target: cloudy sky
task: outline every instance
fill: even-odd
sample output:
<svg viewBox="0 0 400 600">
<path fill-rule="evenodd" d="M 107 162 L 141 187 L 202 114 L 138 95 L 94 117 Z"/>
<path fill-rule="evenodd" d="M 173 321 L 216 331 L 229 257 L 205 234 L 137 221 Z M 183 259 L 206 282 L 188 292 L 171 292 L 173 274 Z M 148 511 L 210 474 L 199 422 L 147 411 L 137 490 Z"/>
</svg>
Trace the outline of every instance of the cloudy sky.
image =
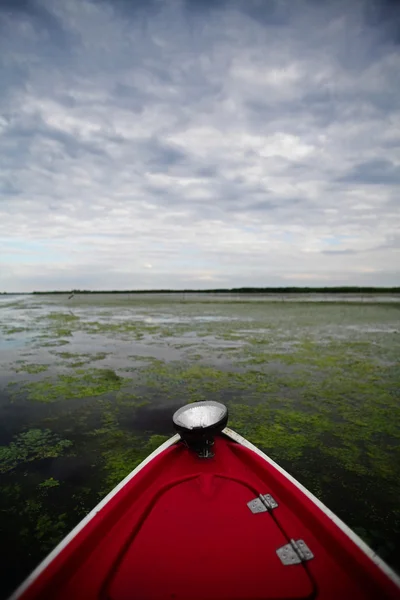
<svg viewBox="0 0 400 600">
<path fill-rule="evenodd" d="M 97 289 L 190 288 L 290 285 L 400 285 L 400 6 L 396 1 L 360 0 L 0 0 L 0 291 L 87 288 Z"/>
</svg>

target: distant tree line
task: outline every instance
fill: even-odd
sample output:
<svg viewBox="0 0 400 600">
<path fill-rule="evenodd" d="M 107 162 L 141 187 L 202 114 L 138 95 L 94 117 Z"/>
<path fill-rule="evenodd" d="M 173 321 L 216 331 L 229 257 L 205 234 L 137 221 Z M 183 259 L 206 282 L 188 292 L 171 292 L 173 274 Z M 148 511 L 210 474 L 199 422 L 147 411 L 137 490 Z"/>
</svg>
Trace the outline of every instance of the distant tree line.
<svg viewBox="0 0 400 600">
<path fill-rule="evenodd" d="M 400 287 L 368 287 L 346 286 L 336 286 L 332 287 L 257 287 L 225 288 L 220 288 L 203 290 L 191 289 L 178 290 L 168 289 L 134 290 L 97 290 L 37 291 L 32 292 L 37 295 L 60 294 L 145 294 L 175 293 L 188 294 L 192 293 L 201 294 L 289 294 L 300 294 L 323 293 L 330 294 L 334 293 L 343 294 L 371 294 L 400 293 Z"/>
</svg>

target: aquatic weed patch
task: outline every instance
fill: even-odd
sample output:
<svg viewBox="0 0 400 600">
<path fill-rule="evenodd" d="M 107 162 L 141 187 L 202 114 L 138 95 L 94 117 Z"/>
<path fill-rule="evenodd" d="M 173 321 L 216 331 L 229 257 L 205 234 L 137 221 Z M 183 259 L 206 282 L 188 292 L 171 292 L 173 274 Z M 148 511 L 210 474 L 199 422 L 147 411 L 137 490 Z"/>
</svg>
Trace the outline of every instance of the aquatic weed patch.
<svg viewBox="0 0 400 600">
<path fill-rule="evenodd" d="M 318 446 L 321 434 L 330 429 L 330 423 L 325 414 L 310 415 L 289 408 L 283 409 L 270 407 L 267 402 L 256 406 L 251 406 L 240 404 L 230 404 L 230 425 L 239 431 L 253 443 L 276 458 L 280 457 L 287 460 L 292 460 L 301 456 L 304 448 Z"/>
<path fill-rule="evenodd" d="M 125 419 L 127 408 L 130 412 L 141 409 L 147 402 L 141 402 L 138 397 L 119 392 L 115 400 L 101 400 L 100 422 L 99 426 L 88 431 L 85 439 L 81 440 L 81 451 L 88 455 L 96 465 L 97 472 L 101 477 L 101 486 L 100 497 L 106 493 L 126 476 L 149 454 L 169 437 L 158 435 L 148 435 L 128 429 L 122 425 Z"/>
<path fill-rule="evenodd" d="M 72 446 L 72 442 L 66 439 L 60 439 L 60 437 L 49 430 L 33 429 L 28 430 L 28 431 L 21 433 L 7 446 L 0 446 L 0 472 L 3 473 L 10 471 L 20 464 L 34 461 L 39 459 L 48 458 L 55 458 L 61 455 L 65 449 Z"/>
<path fill-rule="evenodd" d="M 143 436 L 139 436 L 126 432 L 122 435 L 118 435 L 111 433 L 105 436 L 100 443 L 102 462 L 102 467 L 105 474 L 104 483 L 104 487 L 100 495 L 102 495 L 113 488 L 137 466 L 152 452 L 158 448 L 160 444 L 167 440 L 169 436 L 153 435 L 147 439 Z"/>
<path fill-rule="evenodd" d="M 59 352 L 54 353 L 61 358 L 69 360 L 84 360 L 88 362 L 103 360 L 105 358 L 110 354 L 105 352 L 85 353 Z"/>
<path fill-rule="evenodd" d="M 25 363 L 27 364 L 22 364 L 18 366 L 15 370 L 17 372 L 25 372 L 29 374 L 38 374 L 42 372 L 47 371 L 49 366 L 47 365 L 41 364 Z"/>
<path fill-rule="evenodd" d="M 220 369 L 202 364 L 194 364 L 178 362 L 172 363 L 166 363 L 162 361 L 154 361 L 151 365 L 138 371 L 136 382 L 141 388 L 146 389 L 152 398 L 158 397 L 163 401 L 179 401 L 183 403 L 211 399 L 223 400 L 223 397 L 243 397 L 247 392 L 248 400 L 261 398 L 263 394 L 276 392 L 278 388 L 264 374 L 254 371 L 243 372 L 239 366 L 231 369 Z"/>
<path fill-rule="evenodd" d="M 48 319 L 53 322 L 62 323 L 74 323 L 79 321 L 79 317 L 70 312 L 67 313 L 63 312 L 50 312 L 44 319 Z"/>
<path fill-rule="evenodd" d="M 110 369 L 76 369 L 72 374 L 61 374 L 55 379 L 50 378 L 35 382 L 26 383 L 23 388 L 30 400 L 41 402 L 54 402 L 71 398 L 82 398 L 96 396 L 119 390 L 123 384 L 125 380 Z"/>
<path fill-rule="evenodd" d="M 149 325 L 142 321 L 134 321 L 127 319 L 120 322 L 110 321 L 106 322 L 94 321 L 88 321 L 82 324 L 82 331 L 93 335 L 100 334 L 117 336 L 123 338 L 140 340 L 146 335 L 148 335 L 159 332 L 159 327 L 155 326 Z"/>
<path fill-rule="evenodd" d="M 36 330 L 42 331 L 39 340 L 44 340 L 44 345 L 48 344 L 47 340 L 56 341 L 60 338 L 71 337 L 75 331 L 79 330 L 80 326 L 80 317 L 77 316 L 71 313 L 59 312 L 51 312 L 46 315 L 42 315 L 36 318 L 34 322 L 36 325 Z"/>
<path fill-rule="evenodd" d="M 68 340 L 60 339 L 53 339 L 46 341 L 47 340 L 42 341 L 43 339 L 44 338 L 40 338 L 40 340 L 36 340 L 35 347 L 39 349 L 42 348 L 60 347 L 61 346 L 67 345 L 70 343 Z"/>
<path fill-rule="evenodd" d="M 88 364 L 95 362 L 104 360 L 109 354 L 105 352 L 85 353 L 69 352 L 56 352 L 54 353 L 62 359 L 67 361 L 68 367 L 75 368 L 81 367 Z"/>
<path fill-rule="evenodd" d="M 29 331 L 29 328 L 25 327 L 4 327 L 3 330 L 4 335 L 12 335 Z"/>
</svg>

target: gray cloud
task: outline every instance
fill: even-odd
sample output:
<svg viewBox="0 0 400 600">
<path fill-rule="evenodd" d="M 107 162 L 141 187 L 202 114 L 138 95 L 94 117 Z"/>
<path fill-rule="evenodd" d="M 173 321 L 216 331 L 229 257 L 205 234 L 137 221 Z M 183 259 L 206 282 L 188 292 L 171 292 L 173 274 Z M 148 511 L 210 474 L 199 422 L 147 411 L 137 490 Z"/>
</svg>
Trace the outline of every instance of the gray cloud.
<svg viewBox="0 0 400 600">
<path fill-rule="evenodd" d="M 57 58 L 64 57 L 70 53 L 70 46 L 73 40 L 64 27 L 61 20 L 55 14 L 51 7 L 47 7 L 41 2 L 37 0 L 1 0 L 0 7 L 0 29 L 2 36 L 9 43 L 10 37 L 8 36 L 10 23 L 13 26 L 17 25 L 20 31 L 26 33 L 23 40 L 17 40 L 23 43 L 18 45 L 18 49 L 23 51 L 28 49 L 28 45 L 34 31 L 41 36 L 40 54 L 46 55 L 53 61 Z M 13 49 L 17 49 L 16 45 Z M 38 46 L 35 47 L 39 50 Z"/>
<path fill-rule="evenodd" d="M 400 181 L 400 54 L 395 28 L 400 12 L 394 3 L 299 0 L 243 1 L 169 0 L 131 3 L 123 0 L 9 1 L 0 3 L 0 148 L 0 286 L 23 290 L 34 287 L 83 286 L 135 287 L 297 284 L 359 282 L 373 284 L 398 282 L 399 236 L 398 186 Z M 32 278 L 32 265 L 40 266 L 41 281 Z"/>
<path fill-rule="evenodd" d="M 392 161 L 376 158 L 378 159 L 371 159 L 356 165 L 345 175 L 340 178 L 341 181 L 352 183 L 369 184 L 400 184 L 400 165 L 396 166 Z"/>
<path fill-rule="evenodd" d="M 351 249 L 344 249 L 342 250 L 326 250 L 322 251 L 323 254 L 328 255 L 349 255 L 356 254 L 356 251 Z"/>
</svg>

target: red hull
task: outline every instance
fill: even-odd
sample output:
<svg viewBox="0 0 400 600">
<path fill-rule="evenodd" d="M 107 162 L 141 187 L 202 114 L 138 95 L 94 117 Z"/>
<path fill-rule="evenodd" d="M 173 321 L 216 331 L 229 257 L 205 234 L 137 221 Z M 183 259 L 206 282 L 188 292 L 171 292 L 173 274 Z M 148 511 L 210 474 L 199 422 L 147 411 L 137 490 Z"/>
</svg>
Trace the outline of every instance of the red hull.
<svg viewBox="0 0 400 600">
<path fill-rule="evenodd" d="M 400 599 L 400 588 L 387 566 L 367 554 L 362 543 L 349 537 L 339 521 L 279 467 L 255 451 L 221 435 L 215 441 L 215 458 L 202 460 L 178 442 L 164 449 L 129 478 L 78 527 L 13 597 L 25 600 L 117 600 L 140 599 L 230 600 L 312 598 L 327 600 L 348 599 Z M 285 565 L 276 552 L 280 549 L 292 540 L 304 540 L 314 557 L 298 564 Z M 253 513 L 247 504 L 260 494 L 270 494 L 279 506 L 266 512 Z"/>
</svg>

